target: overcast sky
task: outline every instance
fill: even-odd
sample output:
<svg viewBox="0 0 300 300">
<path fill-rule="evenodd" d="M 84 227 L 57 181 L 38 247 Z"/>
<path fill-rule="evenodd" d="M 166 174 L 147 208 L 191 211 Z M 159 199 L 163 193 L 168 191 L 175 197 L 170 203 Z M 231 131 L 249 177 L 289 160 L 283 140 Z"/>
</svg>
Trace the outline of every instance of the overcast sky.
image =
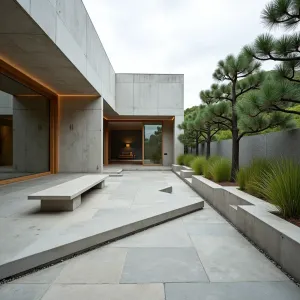
<svg viewBox="0 0 300 300">
<path fill-rule="evenodd" d="M 200 104 L 199 94 L 200 90 L 207 89 L 213 84 L 212 74 L 219 60 L 225 58 L 229 53 L 237 54 L 244 45 L 253 41 L 257 35 L 268 30 L 263 25 L 260 18 L 260 14 L 268 0 L 181 0 L 83 0 L 85 5 L 116 72 L 145 73 L 183 73 L 185 77 L 185 108 Z M 271 69 L 273 64 L 264 64 L 264 69 Z"/>
</svg>

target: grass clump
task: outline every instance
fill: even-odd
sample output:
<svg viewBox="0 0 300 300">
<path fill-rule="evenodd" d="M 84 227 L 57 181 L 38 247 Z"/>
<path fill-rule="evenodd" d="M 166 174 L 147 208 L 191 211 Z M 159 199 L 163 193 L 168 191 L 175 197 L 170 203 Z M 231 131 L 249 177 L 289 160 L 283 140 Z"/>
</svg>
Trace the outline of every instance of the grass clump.
<svg viewBox="0 0 300 300">
<path fill-rule="evenodd" d="M 190 167 L 192 162 L 196 157 L 195 155 L 191 154 L 186 154 L 184 157 L 183 161 L 185 166 Z"/>
<path fill-rule="evenodd" d="M 191 167 L 195 173 L 195 175 L 202 175 L 204 171 L 204 168 L 207 163 L 207 161 L 205 157 L 203 156 L 198 156 L 200 157 L 196 157 L 191 163 Z"/>
<path fill-rule="evenodd" d="M 184 165 L 184 159 L 185 155 L 183 154 L 182 154 L 178 156 L 177 159 L 177 164 L 180 165 Z"/>
<path fill-rule="evenodd" d="M 213 162 L 210 167 L 210 174 L 213 180 L 218 183 L 230 181 L 231 169 L 231 161 L 228 159 L 224 158 L 220 158 Z"/>
<path fill-rule="evenodd" d="M 265 175 L 258 184 L 260 188 L 262 195 L 270 202 L 276 206 L 279 210 L 282 216 L 287 219 L 293 218 L 298 219 L 300 218 L 300 191 L 299 187 L 300 179 L 300 165 L 291 160 L 281 160 L 273 163 L 269 170 L 265 171 Z"/>
<path fill-rule="evenodd" d="M 217 161 L 221 159 L 221 157 L 219 156 L 212 156 L 206 161 L 208 162 L 204 165 L 203 169 L 203 173 L 204 177 L 208 179 L 213 180 L 212 173 L 211 174 L 212 169 L 211 171 L 211 166 Z"/>
<path fill-rule="evenodd" d="M 240 168 L 240 169 L 237 174 L 236 176 L 236 180 L 241 190 L 245 191 L 246 187 L 246 184 L 248 180 L 248 174 L 249 176 L 248 168 Z"/>
<path fill-rule="evenodd" d="M 261 188 L 260 184 L 259 184 L 264 177 L 269 175 L 267 175 L 272 165 L 272 161 L 271 160 L 263 159 L 254 159 L 250 165 L 249 167 L 242 169 L 238 172 L 237 177 L 238 183 L 240 184 L 241 182 L 240 188 L 253 195 L 257 197 L 263 197 L 262 189 Z"/>
</svg>

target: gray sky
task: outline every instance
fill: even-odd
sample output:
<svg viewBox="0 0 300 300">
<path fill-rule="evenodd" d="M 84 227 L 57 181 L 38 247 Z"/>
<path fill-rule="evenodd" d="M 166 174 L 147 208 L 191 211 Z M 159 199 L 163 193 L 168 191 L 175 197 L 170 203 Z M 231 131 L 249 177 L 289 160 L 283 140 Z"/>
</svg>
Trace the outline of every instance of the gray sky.
<svg viewBox="0 0 300 300">
<path fill-rule="evenodd" d="M 260 15 L 265 5 L 269 0 L 212 0 L 206 1 L 200 0 L 90 0 L 83 0 L 109 57 L 116 72 L 149 73 L 183 73 L 185 77 L 185 108 L 200 104 L 199 94 L 200 90 L 207 89 L 213 84 L 212 74 L 219 60 L 225 58 L 229 53 L 237 54 L 244 45 L 252 42 L 259 33 L 268 32 L 261 22 Z M 274 65 L 266 62 L 263 69 L 271 69 Z"/>
</svg>

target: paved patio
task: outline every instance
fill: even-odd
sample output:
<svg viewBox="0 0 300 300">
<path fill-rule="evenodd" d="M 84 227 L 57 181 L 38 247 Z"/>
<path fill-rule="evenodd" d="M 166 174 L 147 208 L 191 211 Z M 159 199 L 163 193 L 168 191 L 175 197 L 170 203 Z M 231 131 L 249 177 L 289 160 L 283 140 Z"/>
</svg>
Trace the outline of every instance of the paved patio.
<svg viewBox="0 0 300 300">
<path fill-rule="evenodd" d="M 262 254 L 245 239 L 212 208 L 206 205 L 203 210 L 144 231 L 29 275 L 15 280 L 0 287 L 0 300 L 52 300 L 57 299 L 72 300 L 81 299 L 92 300 L 96 299 L 117 300 L 163 300 L 241 300 L 269 300 L 300 300 L 300 289 L 292 282 Z M 108 187 L 111 191 L 100 206 L 102 210 L 111 210 L 111 200 L 115 200 L 121 210 L 135 199 L 140 199 L 139 205 L 148 206 L 150 198 L 141 197 L 141 191 L 147 188 L 141 184 L 145 179 L 164 184 L 172 182 L 174 189 L 184 199 L 198 196 L 174 174 L 170 172 L 125 172 L 123 177 L 110 179 Z M 1 247 L 9 236 L 22 235 L 22 231 L 16 232 L 7 229 L 6 218 L 15 218 L 17 222 L 29 222 L 26 228 L 33 226 L 28 217 L 28 210 L 34 210 L 38 207 L 26 207 L 30 202 L 22 207 L 15 203 L 26 192 L 22 188 L 10 190 L 13 185 L 0 189 L 3 200 L 10 201 L 10 210 L 3 202 L 0 206 L 1 220 Z M 72 213 L 83 222 L 98 213 L 100 208 L 96 207 L 92 213 L 89 209 L 84 213 L 79 210 Z M 71 221 L 73 217 L 65 215 L 57 220 L 57 230 Z M 39 218 L 40 230 L 49 225 L 49 217 Z M 38 189 L 29 187 L 24 183 L 26 191 Z M 33 235 L 38 233 L 38 227 L 33 227 Z M 39 183 L 47 185 L 46 178 Z M 58 181 L 67 180 L 62 176 Z M 4 195 L 11 195 L 7 199 Z"/>
</svg>

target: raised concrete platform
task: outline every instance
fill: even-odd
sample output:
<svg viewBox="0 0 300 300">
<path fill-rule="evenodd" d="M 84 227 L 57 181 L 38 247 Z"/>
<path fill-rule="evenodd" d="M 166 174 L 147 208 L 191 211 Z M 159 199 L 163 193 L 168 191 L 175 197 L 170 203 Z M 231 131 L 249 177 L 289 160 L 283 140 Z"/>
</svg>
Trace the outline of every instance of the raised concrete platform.
<svg viewBox="0 0 300 300">
<path fill-rule="evenodd" d="M 196 173 L 192 170 L 186 170 L 182 169 L 181 171 L 180 169 L 180 176 L 183 178 L 192 178 L 192 176 Z"/>
<path fill-rule="evenodd" d="M 71 180 L 80 174 L 51 176 L 24 183 L 16 184 L 4 187 L 0 190 L 0 217 L 0 237 L 7 242 L 0 244 L 0 279 L 5 278 L 60 259 L 73 254 L 105 243 L 198 210 L 203 209 L 204 201 L 192 191 L 171 172 L 125 172 L 124 176 L 119 178 L 110 177 L 107 181 L 107 188 L 100 190 L 93 190 L 83 196 L 81 209 L 73 212 L 53 213 L 39 213 L 39 202 L 34 205 L 34 201 L 27 201 L 28 205 L 24 203 L 24 199 L 30 194 L 51 185 L 56 185 L 61 181 Z M 167 186 L 173 186 L 173 194 L 159 192 Z M 18 199 L 16 205 L 11 205 Z"/>
<path fill-rule="evenodd" d="M 103 170 L 103 174 L 107 174 L 111 177 L 119 177 L 123 176 L 122 171 L 124 170 L 121 168 L 117 168 L 109 166 L 105 166 Z"/>
</svg>

